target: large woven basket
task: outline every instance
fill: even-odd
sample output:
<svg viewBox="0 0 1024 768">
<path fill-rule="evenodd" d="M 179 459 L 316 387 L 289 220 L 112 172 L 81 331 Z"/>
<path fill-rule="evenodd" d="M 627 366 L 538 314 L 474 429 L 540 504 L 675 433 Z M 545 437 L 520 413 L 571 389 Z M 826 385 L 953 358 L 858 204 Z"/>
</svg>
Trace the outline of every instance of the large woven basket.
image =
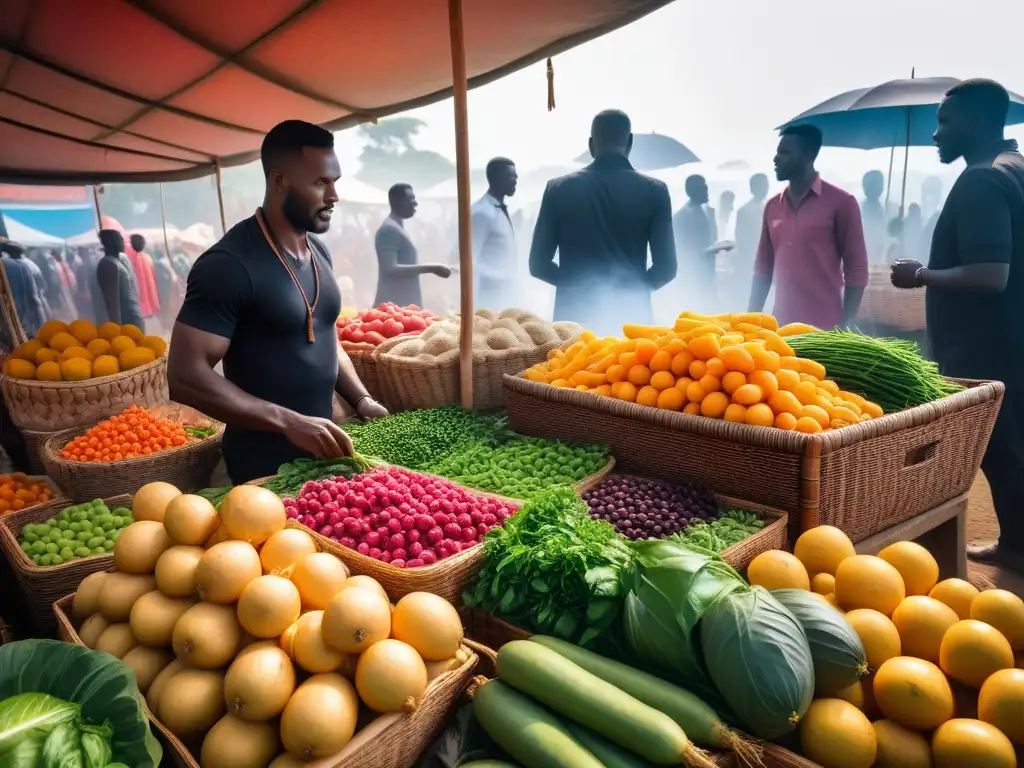
<svg viewBox="0 0 1024 768">
<path fill-rule="evenodd" d="M 925 313 L 925 288 L 907 290 L 894 287 L 890 280 L 890 267 L 871 267 L 868 281 L 858 313 L 858 321 L 862 326 L 867 321 L 897 331 L 911 332 L 924 330 L 926 326 Z"/>
<path fill-rule="evenodd" d="M 148 407 L 167 402 L 169 398 L 166 368 L 168 359 L 165 355 L 150 363 L 115 375 L 82 381 L 54 382 L 16 379 L 0 375 L 0 389 L 6 399 L 12 421 L 17 427 L 42 432 L 54 432 L 88 425 L 120 412 L 132 404 Z"/>
<path fill-rule="evenodd" d="M 28 460 L 30 471 L 36 474 L 42 474 L 46 471 L 42 461 L 41 453 L 43 443 L 57 432 L 40 432 L 32 430 L 20 429 L 19 431 L 22 437 Z"/>
<path fill-rule="evenodd" d="M 734 423 L 644 406 L 586 392 L 557 388 L 511 376 L 504 377 L 509 423 L 518 432 L 536 436 L 603 443 L 612 449 L 619 469 L 667 480 L 692 479 L 729 496 L 792 511 L 793 534 L 824 523 L 843 529 L 856 542 L 967 492 L 975 478 L 1001 403 L 1004 387 L 1000 382 L 963 381 L 967 389 L 934 402 L 841 429 L 812 435 Z"/>
<path fill-rule="evenodd" d="M 76 559 L 54 566 L 38 566 L 23 552 L 17 540 L 23 525 L 40 523 L 56 515 L 72 503 L 67 499 L 57 499 L 47 503 L 9 514 L 0 519 L 0 544 L 13 571 L 27 616 L 36 627 L 48 634 L 55 630 L 54 618 L 50 607 L 55 600 L 75 591 L 86 576 L 98 571 L 114 570 L 113 554 L 108 554 Z M 131 507 L 132 497 L 126 494 L 105 498 L 105 502 L 110 509 L 120 506 Z"/>
<path fill-rule="evenodd" d="M 377 348 L 376 359 L 379 375 L 386 394 L 392 400 L 387 404 L 395 410 L 407 410 L 438 407 L 459 402 L 460 392 L 460 366 L 458 353 L 454 351 L 432 360 L 403 357 L 388 353 L 394 346 L 409 339 L 403 337 L 387 340 Z M 517 374 L 546 359 L 550 350 L 569 347 L 578 338 L 578 334 L 566 341 L 558 341 L 534 347 L 474 352 L 472 363 L 473 383 L 473 407 L 478 410 L 505 408 L 505 394 L 501 378 L 507 374 Z"/>
<path fill-rule="evenodd" d="M 42 459 L 47 473 L 64 493 L 74 500 L 86 500 L 116 493 L 133 493 L 147 483 L 158 480 L 170 483 L 186 494 L 207 486 L 208 479 L 220 459 L 220 444 L 225 426 L 188 407 L 170 402 L 152 409 L 160 416 L 177 420 L 189 426 L 217 426 L 217 432 L 209 437 L 148 456 L 114 462 L 77 462 L 63 459 L 59 453 L 71 439 L 85 432 L 84 428 L 63 431 L 52 436 L 42 445 Z"/>
<path fill-rule="evenodd" d="M 334 756 L 305 764 L 311 768 L 411 768 L 440 732 L 449 713 L 471 681 L 478 661 L 477 653 L 471 645 L 463 645 L 469 657 L 461 666 L 442 675 L 431 682 L 414 712 L 379 715 L 358 732 L 343 750 Z M 150 721 L 168 747 L 172 764 L 181 768 L 200 768 L 198 761 L 183 743 L 160 723 L 146 707 Z M 60 638 L 66 642 L 83 645 L 70 618 L 70 607 L 73 596 L 69 595 L 51 603 Z"/>
<path fill-rule="evenodd" d="M 339 348 L 348 356 L 357 375 L 371 397 L 388 406 L 388 401 L 377 366 L 375 354 L 377 346 L 365 343 L 357 343 L 342 341 Z"/>
</svg>

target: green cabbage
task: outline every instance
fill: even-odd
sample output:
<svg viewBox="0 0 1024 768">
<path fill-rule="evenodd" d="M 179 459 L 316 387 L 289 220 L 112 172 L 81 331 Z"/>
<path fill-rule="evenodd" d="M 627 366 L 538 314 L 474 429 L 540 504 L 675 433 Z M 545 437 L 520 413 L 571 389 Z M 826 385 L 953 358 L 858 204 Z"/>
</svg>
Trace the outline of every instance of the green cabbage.
<svg viewBox="0 0 1024 768">
<path fill-rule="evenodd" d="M 700 629 L 700 637 L 705 665 L 716 687 L 746 729 L 761 738 L 776 739 L 793 731 L 809 707 L 813 697 L 815 684 L 813 660 L 805 632 L 793 614 L 766 590 L 756 586 L 748 591 L 733 593 L 718 601 L 704 616 Z"/>
<path fill-rule="evenodd" d="M 112 762 L 119 762 L 135 768 L 158 768 L 162 757 L 162 748 L 151 731 L 138 691 L 134 674 L 128 666 L 111 655 L 80 646 L 52 640 L 25 640 L 3 645 L 0 649 L 0 766 L 7 768 L 105 768 Z M 54 740 L 46 750 L 46 742 L 51 736 Z"/>
</svg>

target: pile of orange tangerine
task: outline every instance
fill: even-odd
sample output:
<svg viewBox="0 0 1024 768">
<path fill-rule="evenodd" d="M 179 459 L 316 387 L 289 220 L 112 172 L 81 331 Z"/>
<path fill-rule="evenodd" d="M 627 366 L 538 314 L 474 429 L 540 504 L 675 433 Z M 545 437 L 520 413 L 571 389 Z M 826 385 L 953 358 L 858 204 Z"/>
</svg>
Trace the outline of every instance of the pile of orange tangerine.
<svg viewBox="0 0 1024 768">
<path fill-rule="evenodd" d="M 527 370 L 524 378 L 558 387 L 571 388 L 643 405 L 740 423 L 813 433 L 839 428 L 882 415 L 882 408 L 858 394 L 841 390 L 835 382 L 827 379 L 824 365 L 795 355 L 784 337 L 818 330 L 800 323 L 780 328 L 775 318 L 763 312 L 708 316 L 684 311 L 671 328 L 661 326 L 623 325 L 624 338 L 598 337 L 588 331 L 568 350 L 553 350 L 546 361 Z"/>
<path fill-rule="evenodd" d="M 0 515 L 49 501 L 54 497 L 54 488 L 48 481 L 34 479 L 21 472 L 16 472 L 11 474 L 0 475 Z"/>
</svg>

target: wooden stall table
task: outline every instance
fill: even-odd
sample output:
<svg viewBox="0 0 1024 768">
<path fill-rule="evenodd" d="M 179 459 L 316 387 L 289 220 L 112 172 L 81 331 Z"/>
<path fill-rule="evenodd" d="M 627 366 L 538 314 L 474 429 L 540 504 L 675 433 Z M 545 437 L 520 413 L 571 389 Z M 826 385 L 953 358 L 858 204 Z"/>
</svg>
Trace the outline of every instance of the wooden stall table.
<svg viewBox="0 0 1024 768">
<path fill-rule="evenodd" d="M 915 541 L 930 551 L 938 563 L 940 571 L 940 579 L 953 578 L 967 579 L 967 524 L 968 494 L 961 494 L 955 498 L 927 511 L 889 527 L 855 544 L 857 553 L 874 555 L 893 543 L 910 540 Z"/>
</svg>

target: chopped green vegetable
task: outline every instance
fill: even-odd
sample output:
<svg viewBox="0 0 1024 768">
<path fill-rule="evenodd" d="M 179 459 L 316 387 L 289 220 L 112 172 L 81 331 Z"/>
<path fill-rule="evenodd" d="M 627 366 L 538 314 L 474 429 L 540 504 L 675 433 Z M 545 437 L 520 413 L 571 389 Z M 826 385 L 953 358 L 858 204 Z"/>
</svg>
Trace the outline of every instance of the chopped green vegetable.
<svg viewBox="0 0 1024 768">
<path fill-rule="evenodd" d="M 472 588 L 462 595 L 466 605 L 503 617 L 512 623 L 532 631 L 551 634 L 586 647 L 615 647 L 619 638 L 621 608 L 620 569 L 631 559 L 629 546 L 607 522 L 590 519 L 586 504 L 570 488 L 560 487 L 538 494 L 500 527 L 492 529 L 485 537 L 484 563 Z"/>
<path fill-rule="evenodd" d="M 841 389 L 858 394 L 878 404 L 886 414 L 933 401 L 961 390 L 962 387 L 949 381 L 942 376 L 936 364 L 923 358 L 915 342 L 890 338 L 876 338 L 856 332 L 833 330 L 787 337 L 786 341 L 799 356 L 817 361 L 825 367 L 828 378 L 836 382 Z"/>
<path fill-rule="evenodd" d="M 367 469 L 370 464 L 360 457 L 323 460 L 300 458 L 280 466 L 276 475 L 262 486 L 282 497 L 295 498 L 299 493 L 306 482 L 339 476 L 349 478 Z"/>
<path fill-rule="evenodd" d="M 185 434 L 198 439 L 204 439 L 213 436 L 218 430 L 217 426 L 212 425 L 204 427 L 188 426 L 184 427 Z"/>
<path fill-rule="evenodd" d="M 720 518 L 710 521 L 698 521 L 692 523 L 681 531 L 676 538 L 689 546 L 716 554 L 720 554 L 731 547 L 743 541 L 763 529 L 766 522 L 755 514 L 738 509 L 730 509 Z"/>
</svg>

